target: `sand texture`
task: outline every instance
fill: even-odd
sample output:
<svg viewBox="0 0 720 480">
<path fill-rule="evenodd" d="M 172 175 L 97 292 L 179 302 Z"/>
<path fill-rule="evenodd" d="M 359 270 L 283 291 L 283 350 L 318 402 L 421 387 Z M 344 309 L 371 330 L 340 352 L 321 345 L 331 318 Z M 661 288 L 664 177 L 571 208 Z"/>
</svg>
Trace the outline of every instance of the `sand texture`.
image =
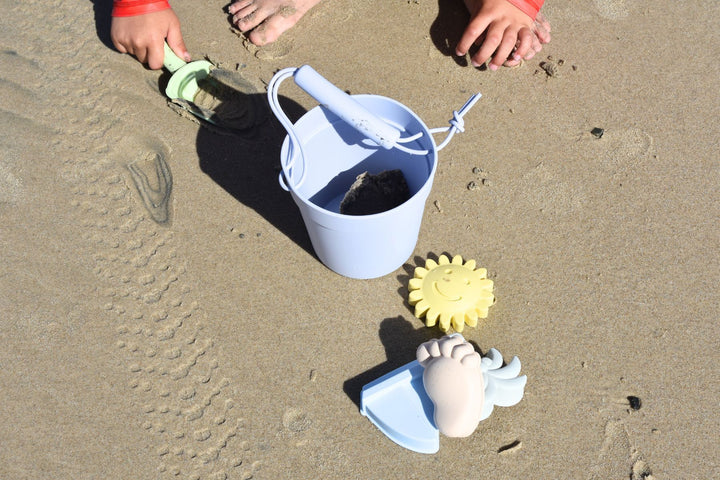
<svg viewBox="0 0 720 480">
<path fill-rule="evenodd" d="M 540 55 L 517 68 L 480 72 L 450 54 L 468 17 L 460 0 L 323 1 L 274 46 L 256 49 L 231 30 L 221 1 L 173 0 L 190 53 L 239 72 L 261 93 L 277 69 L 309 64 L 344 91 L 384 95 L 407 105 L 430 127 L 442 127 L 473 92 L 484 96 L 465 117 L 465 129 L 442 151 L 415 252 L 399 270 L 375 280 L 352 280 L 331 272 L 315 256 L 296 204 L 277 182 L 283 130 L 271 117 L 254 135 L 217 134 L 170 109 L 163 94 L 167 73 L 147 70 L 134 59 L 116 52 L 109 42 L 109 0 L 0 1 L 0 376 L 0 479 L 573 479 L 720 479 L 719 341 L 720 229 L 720 1 L 548 0 L 544 10 L 553 27 L 553 39 Z M 436 455 L 415 454 L 391 443 L 359 411 L 360 387 L 414 358 L 418 345 L 443 333 L 424 326 L 407 303 L 407 284 L 415 267 L 444 253 L 476 260 L 494 282 L 497 300 L 488 317 L 462 334 L 484 354 L 494 346 L 508 359 L 517 355 L 528 378 L 524 399 L 512 408 L 499 408 L 468 438 L 443 438 Z M 293 120 L 317 104 L 288 80 L 279 89 L 285 109 Z"/>
</svg>

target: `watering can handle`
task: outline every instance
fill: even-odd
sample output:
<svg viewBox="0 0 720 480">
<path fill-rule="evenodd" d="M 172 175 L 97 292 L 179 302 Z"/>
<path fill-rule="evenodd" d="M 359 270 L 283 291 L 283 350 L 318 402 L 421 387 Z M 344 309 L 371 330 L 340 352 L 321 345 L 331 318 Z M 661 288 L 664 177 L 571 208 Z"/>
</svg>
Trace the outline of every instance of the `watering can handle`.
<svg viewBox="0 0 720 480">
<path fill-rule="evenodd" d="M 316 100 L 350 125 L 385 149 L 391 149 L 396 145 L 401 133 L 398 129 L 390 125 L 372 113 L 346 93 L 331 83 L 307 64 L 298 68 L 294 74 L 294 80 L 296 84 Z"/>
<path fill-rule="evenodd" d="M 422 132 L 400 139 L 401 131 L 374 115 L 353 98 L 339 89 L 315 71 L 312 67 L 306 65 L 299 68 L 286 68 L 277 72 L 270 81 L 267 88 L 268 103 L 271 109 L 287 132 L 289 141 L 287 156 L 281 163 L 282 171 L 279 176 L 280 185 L 286 190 L 300 186 L 304 180 L 306 171 L 304 155 L 300 141 L 296 134 L 292 123 L 283 111 L 278 98 L 278 88 L 280 83 L 289 77 L 293 77 L 297 85 L 313 97 L 322 105 L 384 149 L 396 148 L 406 153 L 417 155 L 426 155 L 430 151 L 410 148 L 406 145 L 422 136 Z M 427 130 L 431 134 L 449 132 L 444 141 L 439 145 L 433 147 L 438 151 L 446 146 L 455 133 L 463 131 L 463 117 L 467 112 L 481 97 L 481 93 L 475 93 L 459 111 L 454 111 L 450 126 Z M 298 158 L 303 166 L 298 175 L 294 166 Z"/>
</svg>

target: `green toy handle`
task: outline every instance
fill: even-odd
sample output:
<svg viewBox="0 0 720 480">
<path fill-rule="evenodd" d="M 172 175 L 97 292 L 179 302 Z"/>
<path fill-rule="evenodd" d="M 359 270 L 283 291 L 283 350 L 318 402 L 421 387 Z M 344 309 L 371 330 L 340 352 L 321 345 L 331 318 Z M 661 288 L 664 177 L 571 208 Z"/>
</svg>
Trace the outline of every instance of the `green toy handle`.
<svg viewBox="0 0 720 480">
<path fill-rule="evenodd" d="M 172 50 L 168 45 L 166 41 L 164 44 L 164 61 L 163 66 L 172 73 L 173 73 L 182 67 L 186 65 L 186 62 L 179 58 Z"/>
</svg>

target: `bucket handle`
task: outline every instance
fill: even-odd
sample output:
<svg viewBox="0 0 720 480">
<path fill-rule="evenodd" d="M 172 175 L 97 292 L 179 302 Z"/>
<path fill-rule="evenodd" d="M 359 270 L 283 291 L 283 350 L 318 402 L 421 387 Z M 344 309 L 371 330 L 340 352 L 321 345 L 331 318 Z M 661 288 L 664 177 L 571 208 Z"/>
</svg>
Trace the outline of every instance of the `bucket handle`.
<svg viewBox="0 0 720 480">
<path fill-rule="evenodd" d="M 299 187 L 304 180 L 307 169 L 303 151 L 293 125 L 280 106 L 277 93 L 281 82 L 292 76 L 298 86 L 339 117 L 345 121 L 380 147 L 387 149 L 396 148 L 406 153 L 417 155 L 426 155 L 430 151 L 411 149 L 401 144 L 410 142 L 422 136 L 423 132 L 401 139 L 401 131 L 378 117 L 369 111 L 349 95 L 338 88 L 323 77 L 308 65 L 297 68 L 286 68 L 277 72 L 268 84 L 268 101 L 271 109 L 287 132 L 289 140 L 287 161 L 281 162 L 282 171 L 279 175 L 279 181 L 283 189 L 288 191 L 293 187 Z M 437 152 L 447 145 L 456 132 L 464 132 L 464 122 L 463 117 L 481 97 L 480 93 L 473 94 L 460 110 L 453 112 L 453 118 L 449 120 L 450 126 L 429 129 L 430 134 L 449 132 L 442 143 L 436 147 Z M 299 179 L 294 179 L 293 167 L 299 156 L 303 163 L 302 174 Z"/>
</svg>

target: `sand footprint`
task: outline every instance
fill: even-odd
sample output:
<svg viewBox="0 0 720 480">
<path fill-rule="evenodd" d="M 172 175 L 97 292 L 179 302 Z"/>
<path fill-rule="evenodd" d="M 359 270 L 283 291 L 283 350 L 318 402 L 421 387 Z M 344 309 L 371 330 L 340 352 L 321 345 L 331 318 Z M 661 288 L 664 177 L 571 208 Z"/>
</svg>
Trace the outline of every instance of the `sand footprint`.
<svg viewBox="0 0 720 480">
<path fill-rule="evenodd" d="M 138 196 L 150 217 L 155 223 L 167 226 L 171 224 L 173 179 L 169 163 L 171 159 L 171 149 L 160 139 L 149 135 L 135 134 L 131 132 L 124 133 L 125 129 L 124 125 L 115 125 L 117 132 L 123 132 L 121 139 L 116 148 L 117 152 L 113 162 L 120 165 L 126 165 Z M 125 157 L 126 152 L 136 152 L 130 160 Z"/>
<path fill-rule="evenodd" d="M 202 330 L 207 320 L 193 297 L 192 283 L 184 279 L 185 263 L 169 226 L 172 204 L 171 149 L 159 138 L 136 133 L 145 126 L 122 114 L 142 100 L 133 96 L 125 103 L 123 94 L 109 90 L 97 74 L 106 46 L 89 39 L 87 17 L 80 9 L 57 8 L 48 13 L 49 22 L 44 31 L 49 37 L 81 39 L 77 42 L 58 42 L 57 48 L 34 51 L 31 59 L 6 48 L 0 48 L 0 93 L 10 93 L 39 123 L 37 132 L 18 107 L 18 115 L 7 109 L 12 133 L 18 133 L 20 138 L 43 138 L 42 151 L 29 158 L 54 158 L 53 175 L 67 182 L 80 239 L 71 245 L 81 264 L 92 268 L 97 280 L 97 293 L 86 298 L 89 304 L 116 315 L 117 327 L 108 319 L 97 320 L 97 330 L 113 325 L 116 330 L 112 363 L 121 369 L 116 379 L 128 382 L 126 388 L 115 384 L 112 390 L 126 398 L 118 398 L 115 407 L 126 410 L 127 425 L 119 425 L 120 430 L 138 428 L 146 432 L 145 456 L 117 460 L 140 465 L 155 458 L 158 473 L 145 478 L 251 478 L 261 464 L 249 460 L 253 443 L 246 432 L 228 380 L 222 378 L 212 339 Z M 29 19 L 37 1 L 18 3 L 17 18 Z M 22 182 L 25 165 L 12 161 L 6 169 Z M 13 31 L 19 45 L 26 45 L 26 21 Z M 0 168 L 0 183 L 17 183 Z M 11 141 L 10 146 L 26 147 L 25 142 Z M 109 335 L 101 334 L 100 345 Z M 10 199 L 20 201 L 19 193 Z"/>
<path fill-rule="evenodd" d="M 654 477 L 651 469 L 642 456 L 632 445 L 625 425 L 620 420 L 610 420 L 605 426 L 604 440 L 598 455 L 597 463 L 592 466 L 587 477 L 588 480 L 602 480 L 612 478 L 628 478 L 628 472 L 630 480 L 652 480 Z"/>
<path fill-rule="evenodd" d="M 170 218 L 170 201 L 172 189 L 172 176 L 168 165 L 163 155 L 158 152 L 152 152 L 128 165 L 131 176 L 138 192 L 148 212 L 153 220 L 161 225 L 168 222 Z M 148 177 L 148 172 L 151 176 L 153 182 Z"/>
<path fill-rule="evenodd" d="M 435 406 L 434 415 L 435 425 L 441 433 L 449 437 L 465 437 L 472 434 L 481 420 L 484 400 L 484 386 L 480 355 L 461 335 L 450 335 L 421 344 L 417 351 L 417 359 L 424 368 L 423 383 L 426 391 Z"/>
<path fill-rule="evenodd" d="M 278 60 L 287 56 L 292 50 L 294 46 L 293 40 L 284 36 L 276 41 L 267 45 L 260 47 L 255 45 L 247 39 L 243 33 L 238 30 L 233 28 L 232 30 L 235 34 L 243 39 L 243 45 L 245 49 L 259 59 L 265 61 Z"/>
</svg>

